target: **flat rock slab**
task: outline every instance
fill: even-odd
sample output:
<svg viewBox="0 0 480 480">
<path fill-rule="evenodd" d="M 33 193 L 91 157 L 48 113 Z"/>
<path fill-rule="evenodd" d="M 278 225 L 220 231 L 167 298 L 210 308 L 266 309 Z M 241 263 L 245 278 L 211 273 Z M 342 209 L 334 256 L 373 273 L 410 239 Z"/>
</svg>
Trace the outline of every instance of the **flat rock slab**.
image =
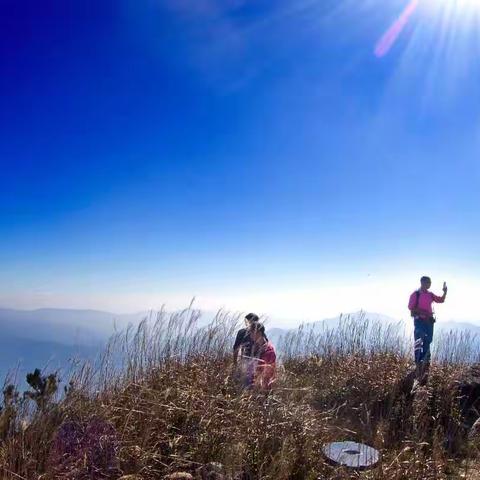
<svg viewBox="0 0 480 480">
<path fill-rule="evenodd" d="M 164 477 L 163 476 L 164 480 L 192 480 L 194 479 L 193 475 L 187 472 L 175 472 Z"/>
<path fill-rule="evenodd" d="M 378 462 L 380 458 L 380 453 L 372 447 L 351 441 L 347 441 L 343 442 L 335 442 L 327 444 L 323 447 L 323 453 L 330 462 L 336 465 L 339 465 L 354 469 L 366 469 L 374 467 Z"/>
</svg>

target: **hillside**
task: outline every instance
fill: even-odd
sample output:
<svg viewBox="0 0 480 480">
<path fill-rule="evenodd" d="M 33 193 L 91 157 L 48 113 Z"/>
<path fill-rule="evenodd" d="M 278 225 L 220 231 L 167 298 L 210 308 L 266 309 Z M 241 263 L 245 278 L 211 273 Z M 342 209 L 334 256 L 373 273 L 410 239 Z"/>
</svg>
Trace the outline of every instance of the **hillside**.
<svg viewBox="0 0 480 480">
<path fill-rule="evenodd" d="M 172 317 L 165 315 L 154 325 L 142 324 L 134 335 L 115 338 L 98 366 L 76 370 L 65 396 L 55 395 L 55 377 L 30 377 L 31 388 L 26 395 L 16 394 L 12 388 L 5 390 L 4 408 L 0 417 L 0 468 L 4 479 L 118 479 L 129 474 L 131 480 L 154 480 L 181 471 L 203 478 L 230 479 L 276 479 L 355 478 L 420 480 L 474 478 L 477 447 L 474 440 L 468 440 L 468 429 L 476 419 L 477 397 L 467 403 L 462 400 L 465 389 L 478 385 L 470 365 L 444 361 L 433 364 L 428 384 L 412 394 L 409 373 L 412 367 L 410 356 L 395 345 L 394 336 L 387 328 L 378 328 L 376 340 L 367 339 L 368 325 L 345 323 L 327 337 L 318 334 L 315 344 L 324 344 L 323 355 L 312 353 L 301 358 L 285 352 L 276 385 L 272 391 L 242 390 L 234 379 L 231 360 L 231 341 L 236 329 L 233 320 L 227 316 L 218 317 L 207 329 L 196 329 L 190 311 Z M 376 468 L 362 474 L 330 465 L 322 453 L 324 443 L 339 440 L 361 441 L 376 448 L 381 452 L 381 461 Z M 217 472 L 207 474 L 202 467 L 216 461 Z M 111 360 L 117 356 L 123 359 L 121 365 Z"/>
</svg>

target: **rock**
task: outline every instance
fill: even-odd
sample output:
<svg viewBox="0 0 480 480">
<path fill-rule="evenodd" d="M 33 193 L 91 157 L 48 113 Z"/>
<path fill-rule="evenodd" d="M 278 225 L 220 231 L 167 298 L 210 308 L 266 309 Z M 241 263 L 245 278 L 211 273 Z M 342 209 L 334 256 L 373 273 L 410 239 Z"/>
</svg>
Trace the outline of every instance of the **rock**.
<svg viewBox="0 0 480 480">
<path fill-rule="evenodd" d="M 344 442 L 335 442 L 327 444 L 323 447 L 323 452 L 325 456 L 332 464 L 339 465 L 355 469 L 365 469 L 374 467 L 378 462 L 380 458 L 380 455 L 378 451 L 366 445 L 350 441 Z"/>
<path fill-rule="evenodd" d="M 164 477 L 163 476 L 164 480 L 194 480 L 194 478 L 190 473 L 186 472 L 175 472 Z"/>
</svg>

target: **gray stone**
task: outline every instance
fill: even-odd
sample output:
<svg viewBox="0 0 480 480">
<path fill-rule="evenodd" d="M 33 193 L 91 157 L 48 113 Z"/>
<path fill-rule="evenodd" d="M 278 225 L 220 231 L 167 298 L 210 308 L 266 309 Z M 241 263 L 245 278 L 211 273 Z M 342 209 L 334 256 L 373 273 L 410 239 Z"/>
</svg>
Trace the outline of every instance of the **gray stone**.
<svg viewBox="0 0 480 480">
<path fill-rule="evenodd" d="M 323 452 L 327 459 L 333 464 L 355 469 L 365 469 L 374 467 L 378 462 L 380 458 L 380 453 L 372 447 L 351 441 L 346 441 L 344 442 L 335 442 L 327 444 L 323 447 Z"/>
<path fill-rule="evenodd" d="M 194 479 L 193 475 L 187 472 L 175 472 L 164 477 L 164 480 L 194 480 Z"/>
</svg>

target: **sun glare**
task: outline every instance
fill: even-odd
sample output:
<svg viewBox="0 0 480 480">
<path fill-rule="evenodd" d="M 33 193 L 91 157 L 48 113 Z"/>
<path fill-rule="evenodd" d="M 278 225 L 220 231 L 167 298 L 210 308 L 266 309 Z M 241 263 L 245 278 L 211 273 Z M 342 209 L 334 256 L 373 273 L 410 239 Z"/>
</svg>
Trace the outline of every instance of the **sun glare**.
<svg viewBox="0 0 480 480">
<path fill-rule="evenodd" d="M 480 8 L 480 0 L 430 0 L 430 3 L 443 4 L 451 4 L 452 6 L 463 7 L 476 8 Z"/>
<path fill-rule="evenodd" d="M 480 36 L 480 0 L 408 0 L 404 8 L 376 44 L 375 49 L 375 56 L 382 57 L 388 54 L 402 34 L 406 26 L 413 21 L 417 23 L 433 23 L 437 28 L 441 30 L 440 34 L 444 35 L 455 31 L 460 35 L 464 36 L 473 32 L 476 36 Z"/>
<path fill-rule="evenodd" d="M 421 3 L 422 10 L 426 18 L 439 16 L 443 19 L 445 24 L 457 28 L 463 28 L 467 25 L 474 26 L 477 31 L 479 27 L 480 9 L 480 0 L 421 0 L 425 3 Z"/>
</svg>

